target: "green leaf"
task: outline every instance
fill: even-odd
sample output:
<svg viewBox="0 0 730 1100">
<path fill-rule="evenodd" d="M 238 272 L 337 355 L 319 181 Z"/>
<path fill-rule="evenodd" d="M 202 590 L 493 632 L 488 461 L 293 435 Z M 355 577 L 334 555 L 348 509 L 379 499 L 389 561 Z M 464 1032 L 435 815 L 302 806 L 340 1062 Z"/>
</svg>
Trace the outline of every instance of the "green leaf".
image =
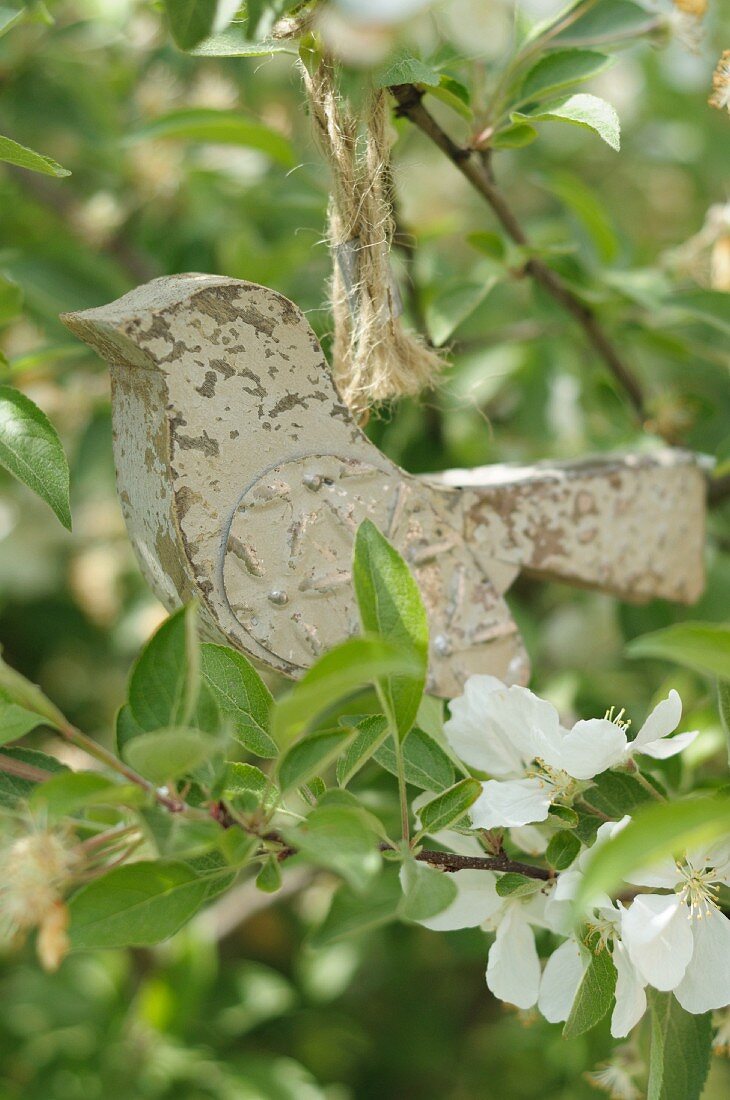
<svg viewBox="0 0 730 1100">
<path fill-rule="evenodd" d="M 571 830 L 562 830 L 551 837 L 546 850 L 546 858 L 549 864 L 556 870 L 563 870 L 570 866 L 580 851 L 581 845 L 579 838 Z"/>
<path fill-rule="evenodd" d="M 709 1069 L 712 1040 L 712 1014 L 693 1015 L 685 1011 L 671 993 L 662 993 L 650 988 L 648 997 L 651 1017 L 651 1040 L 647 1100 L 700 1100 Z"/>
<path fill-rule="evenodd" d="M 133 668 L 129 685 L 129 703 L 134 720 L 145 731 L 187 724 L 191 721 L 198 701 L 200 686 L 200 656 L 197 638 L 197 617 L 195 605 L 191 604 L 180 609 L 164 622 L 144 648 Z"/>
<path fill-rule="evenodd" d="M 502 897 L 519 897 L 532 895 L 540 890 L 544 884 L 539 880 L 533 879 L 519 873 L 507 872 L 498 878 L 496 884 L 496 893 Z"/>
<path fill-rule="evenodd" d="M 421 808 L 419 814 L 423 831 L 434 833 L 446 828 L 463 817 L 470 807 L 482 793 L 482 785 L 478 780 L 471 778 L 465 778 L 446 790 Z"/>
<path fill-rule="evenodd" d="M 22 308 L 23 298 L 23 293 L 20 287 L 12 280 L 0 272 L 0 325 L 4 325 L 9 321 L 15 318 L 20 312 Z"/>
<path fill-rule="evenodd" d="M 50 158 L 21 145 L 7 137 L 0 135 L 0 161 L 29 170 L 59 178 L 71 175 L 69 171 L 65 169 Z"/>
<path fill-rule="evenodd" d="M 544 186 L 569 208 L 587 232 L 601 260 L 605 263 L 613 261 L 618 253 L 619 245 L 614 228 L 603 204 L 594 191 L 577 176 L 564 171 L 555 171 L 543 180 Z"/>
<path fill-rule="evenodd" d="M 429 85 L 427 89 L 429 94 L 443 102 L 468 121 L 472 121 L 473 113 L 470 104 L 470 95 L 469 90 L 465 85 L 446 74 L 441 73 L 437 85 Z"/>
<path fill-rule="evenodd" d="M 335 730 L 314 733 L 297 742 L 282 758 L 278 770 L 278 778 L 282 793 L 301 785 L 328 767 L 350 743 L 352 738 L 352 731 L 340 728 Z"/>
<path fill-rule="evenodd" d="M 426 306 L 426 323 L 432 343 L 438 347 L 443 345 L 484 300 L 497 283 L 498 278 L 495 273 L 479 281 L 458 281 L 444 287 Z"/>
<path fill-rule="evenodd" d="M 397 675 L 414 678 L 422 674 L 424 661 L 412 651 L 379 638 L 361 637 L 351 639 L 335 647 L 318 660 L 291 691 L 276 702 L 273 718 L 272 734 L 277 744 L 284 747 L 312 725 L 322 712 L 366 686 Z"/>
<path fill-rule="evenodd" d="M 178 726 L 140 734 L 127 743 L 123 757 L 131 767 L 156 784 L 161 784 L 192 772 L 204 762 L 221 750 L 221 742 L 215 736 L 197 729 Z"/>
<path fill-rule="evenodd" d="M 201 648 L 201 674 L 211 690 L 222 712 L 230 716 L 234 723 L 234 736 L 250 751 L 263 758 L 275 758 L 278 752 L 277 746 L 268 733 L 273 701 L 271 694 L 259 675 L 247 659 L 241 654 L 227 647 L 213 644 L 203 644 Z"/>
<path fill-rule="evenodd" d="M 616 835 L 592 850 L 576 898 L 576 907 L 580 912 L 597 894 L 614 891 L 625 877 L 638 869 L 649 867 L 658 860 L 713 841 L 730 831 L 730 797 L 714 796 L 669 803 L 651 803 L 639 809 L 631 822 Z"/>
<path fill-rule="evenodd" d="M 300 826 L 284 827 L 282 833 L 287 842 L 308 860 L 317 866 L 330 870 L 339 875 L 357 892 L 363 892 L 368 889 L 380 869 L 382 861 L 377 846 L 377 838 L 369 827 L 367 816 L 354 807 L 341 805 L 325 805 L 314 809 Z"/>
<path fill-rule="evenodd" d="M 405 50 L 401 50 L 388 60 L 386 64 L 373 74 L 373 83 L 375 88 L 383 88 L 405 84 L 422 84 L 433 87 L 438 87 L 441 78 L 439 72 L 421 60 Z"/>
<path fill-rule="evenodd" d="M 730 681 L 721 679 L 718 683 L 718 705 L 721 721 L 726 738 L 728 755 L 730 761 Z"/>
<path fill-rule="evenodd" d="M 115 868 L 78 891 L 70 900 L 70 939 L 73 950 L 131 946 L 145 946 L 161 942 L 177 932 L 195 913 L 208 897 L 209 881 L 196 875 L 188 865 L 177 861 L 161 862 L 140 861 Z"/>
<path fill-rule="evenodd" d="M 616 970 L 608 950 L 604 948 L 592 957 L 580 983 L 568 1018 L 563 1029 L 563 1038 L 574 1038 L 585 1033 L 604 1018 L 611 1006 L 615 990 L 617 975 Z"/>
<path fill-rule="evenodd" d="M 431 737 L 416 727 L 410 734 L 402 746 L 405 775 L 407 783 L 428 791 L 442 791 L 454 783 L 454 768 L 448 756 Z M 393 775 L 398 776 L 397 762 L 392 744 L 386 739 L 374 753 L 374 759 Z"/>
<path fill-rule="evenodd" d="M 401 739 L 405 738 L 413 726 L 424 689 L 428 659 L 428 620 L 419 588 L 406 563 L 370 520 L 365 520 L 358 529 L 355 541 L 353 567 L 353 581 L 364 631 L 378 635 L 404 652 L 412 655 L 418 671 L 411 675 L 389 675 L 378 677 L 378 689 L 390 718 Z"/>
<path fill-rule="evenodd" d="M 23 8 L 18 9 L 14 9 L 3 6 L 0 9 L 0 38 L 14 27 L 25 20 L 27 9 Z"/>
<path fill-rule="evenodd" d="M 335 894 L 327 916 L 321 926 L 315 931 L 310 940 L 311 947 L 320 948 L 335 943 L 352 935 L 372 930 L 396 919 L 402 902 L 402 892 L 397 869 L 393 867 L 384 870 L 374 881 L 366 894 L 359 894 L 345 884 Z"/>
<path fill-rule="evenodd" d="M 0 807 L 14 811 L 26 802 L 39 783 L 47 780 L 46 772 L 53 774 L 70 771 L 54 757 L 39 751 L 25 748 L 4 746 L 0 752 Z M 35 779 L 16 776 L 3 769 L 3 760 L 15 761 L 28 766 L 32 769 L 38 770 L 39 778 Z"/>
<path fill-rule="evenodd" d="M 425 920 L 443 911 L 453 902 L 457 894 L 457 887 L 448 875 L 412 858 L 404 861 L 401 874 L 404 896 L 400 911 L 401 918 L 412 921 Z"/>
<path fill-rule="evenodd" d="M 182 50 L 191 49 L 212 33 L 216 20 L 218 0 L 163 0 L 173 39 Z"/>
<path fill-rule="evenodd" d="M 521 101 L 541 99 L 547 94 L 583 81 L 608 67 L 614 60 L 607 55 L 596 51 L 575 48 L 554 51 L 543 56 L 526 74 L 517 94 Z"/>
<path fill-rule="evenodd" d="M 69 499 L 69 468 L 58 434 L 46 415 L 26 396 L 10 386 L 0 386 L 0 463 L 50 505 L 60 521 L 68 530 L 72 529 Z"/>
<path fill-rule="evenodd" d="M 255 880 L 256 887 L 263 892 L 268 893 L 275 893 L 280 889 L 282 881 L 281 867 L 279 861 L 276 856 L 271 855 L 264 862 Z"/>
<path fill-rule="evenodd" d="M 624 815 L 633 813 L 636 808 L 649 800 L 651 796 L 638 780 L 629 774 L 621 772 L 606 772 L 595 777 L 593 786 L 584 792 L 582 800 L 605 817 L 614 820 L 620 820 Z"/>
<path fill-rule="evenodd" d="M 533 142 L 538 136 L 537 128 L 524 122 L 520 122 L 508 126 L 498 131 L 491 140 L 491 147 L 496 148 L 521 148 Z"/>
<path fill-rule="evenodd" d="M 117 754 L 124 759 L 124 750 L 128 742 L 134 738 L 146 732 L 136 721 L 133 715 L 129 704 L 124 704 L 118 709 L 116 717 L 115 726 Z"/>
<path fill-rule="evenodd" d="M 656 15 L 632 0 L 601 0 L 601 3 L 591 5 L 586 12 L 553 39 L 554 44 L 606 45 L 612 42 L 629 39 L 633 36 L 638 37 L 656 28 Z"/>
<path fill-rule="evenodd" d="M 504 240 L 498 233 L 490 231 L 480 231 L 468 234 L 466 239 L 471 246 L 494 260 L 501 262 L 505 259 L 507 252 L 507 248 Z"/>
<path fill-rule="evenodd" d="M 718 290 L 700 289 L 672 295 L 663 304 L 672 315 L 672 320 L 703 322 L 727 336 L 730 335 L 730 305 L 727 292 Z"/>
<path fill-rule="evenodd" d="M 387 719 L 381 715 L 370 715 L 357 724 L 354 738 L 348 742 L 348 746 L 338 759 L 337 768 L 337 782 L 344 787 L 363 766 L 388 736 L 389 730 Z"/>
<path fill-rule="evenodd" d="M 569 828 L 575 828 L 579 823 L 579 815 L 576 811 L 569 807 L 557 804 L 550 807 L 548 812 L 550 817 L 557 818 L 565 824 Z"/>
<path fill-rule="evenodd" d="M 15 703 L 5 701 L 4 694 L 0 688 L 0 746 L 7 744 L 20 738 L 40 725 L 45 724 L 45 719 L 36 712 L 30 711 Z"/>
<path fill-rule="evenodd" d="M 132 142 L 165 138 L 219 144 L 235 145 L 258 150 L 285 167 L 290 168 L 295 166 L 297 159 L 288 138 L 259 122 L 247 118 L 237 111 L 202 107 L 176 109 L 154 119 L 133 131 L 126 140 Z"/>
<path fill-rule="evenodd" d="M 634 639 L 626 648 L 630 657 L 651 657 L 678 663 L 697 672 L 730 679 L 730 623 L 720 623 L 684 622 Z"/>
<path fill-rule="evenodd" d="M 297 51 L 284 41 L 280 40 L 266 40 L 258 42 L 250 41 L 245 30 L 239 24 L 233 24 L 220 33 L 204 39 L 191 52 L 193 56 L 210 57 L 261 57 L 281 53 L 288 53 L 296 56 Z"/>
<path fill-rule="evenodd" d="M 16 704 L 27 711 L 35 713 L 43 718 L 52 728 L 63 728 L 66 724 L 63 714 L 45 695 L 40 688 L 10 666 L 0 656 L 0 695 L 4 701 Z"/>
<path fill-rule="evenodd" d="M 567 122 L 593 131 L 617 152 L 620 148 L 620 125 L 618 117 L 613 107 L 605 101 L 595 96 L 584 93 L 580 93 L 567 98 L 526 113 L 517 111 L 512 114 L 512 119 L 533 123 L 539 121 L 550 121 Z"/>
<path fill-rule="evenodd" d="M 31 808 L 41 811 L 56 819 L 73 814 L 90 806 L 103 805 L 117 806 L 139 805 L 148 798 L 146 794 L 137 784 L 119 783 L 95 772 L 87 771 L 74 772 L 68 771 L 56 775 L 51 779 L 35 788 L 30 799 Z"/>
<path fill-rule="evenodd" d="M 224 787 L 224 797 L 229 800 L 235 800 L 246 794 L 253 794 L 256 804 L 260 804 L 266 794 L 266 802 L 267 808 L 271 808 L 278 800 L 279 793 L 277 785 L 268 778 L 263 771 L 250 763 L 234 762 L 228 762 Z"/>
</svg>

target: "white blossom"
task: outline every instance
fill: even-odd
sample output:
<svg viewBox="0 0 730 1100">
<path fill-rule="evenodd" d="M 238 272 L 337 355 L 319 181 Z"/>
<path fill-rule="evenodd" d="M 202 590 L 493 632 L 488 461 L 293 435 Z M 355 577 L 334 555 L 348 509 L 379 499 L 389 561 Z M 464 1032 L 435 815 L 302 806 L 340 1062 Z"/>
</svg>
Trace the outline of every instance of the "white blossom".
<svg viewBox="0 0 730 1100">
<path fill-rule="evenodd" d="M 445 910 L 433 917 L 419 922 L 432 930 L 445 931 L 474 927 L 497 933 L 490 949 L 486 974 L 487 986 L 495 996 L 522 1009 L 532 1008 L 538 1000 L 541 972 L 532 925 L 544 926 L 544 895 L 538 891 L 526 897 L 500 897 L 496 891 L 496 875 L 479 870 L 461 870 L 451 876 L 457 888 L 456 898 Z"/>
<path fill-rule="evenodd" d="M 730 1005 L 730 920 L 718 909 L 717 896 L 719 884 L 730 885 L 730 841 L 725 841 L 708 849 L 688 855 L 686 859 L 675 862 L 667 860 L 646 872 L 630 877 L 634 885 L 663 888 L 673 893 L 640 893 L 622 913 L 621 935 L 631 960 L 645 981 L 660 990 L 672 991 L 683 1008 L 692 1013 L 698 1014 Z"/>
<path fill-rule="evenodd" d="M 642 753 L 662 760 L 682 750 L 696 737 L 696 731 L 668 739 L 681 719 L 681 701 L 675 690 L 654 708 L 634 740 L 629 742 L 622 717 L 577 721 L 570 730 L 562 726 L 556 708 L 524 687 L 506 685 L 492 676 L 481 675 L 467 679 L 463 695 L 451 702 L 450 717 L 443 728 L 454 751 L 468 764 L 496 777 L 483 782 L 482 794 L 470 809 L 471 821 L 476 828 L 517 827 L 546 820 L 552 803 L 569 800 L 579 789 L 579 784 L 614 766 L 629 763 L 634 755 Z"/>
</svg>

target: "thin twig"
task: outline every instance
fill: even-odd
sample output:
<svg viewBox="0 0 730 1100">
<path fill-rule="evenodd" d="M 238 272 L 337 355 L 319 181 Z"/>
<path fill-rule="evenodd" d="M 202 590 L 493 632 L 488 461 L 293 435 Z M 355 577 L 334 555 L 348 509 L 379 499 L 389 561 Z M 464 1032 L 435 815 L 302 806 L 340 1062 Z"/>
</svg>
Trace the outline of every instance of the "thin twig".
<svg viewBox="0 0 730 1100">
<path fill-rule="evenodd" d="M 423 92 L 413 84 L 392 85 L 390 91 L 398 103 L 397 115 L 407 118 L 427 136 L 447 157 L 489 205 L 503 228 L 512 241 L 523 247 L 530 248 L 529 241 L 519 222 L 499 189 L 495 186 L 483 161 L 474 150 L 457 145 L 422 104 Z M 533 256 L 525 264 L 524 271 L 535 279 L 574 319 L 581 327 L 590 343 L 600 356 L 625 392 L 640 422 L 644 423 L 647 416 L 643 392 L 633 373 L 623 360 L 602 327 L 593 310 L 572 291 L 559 275 L 538 258 Z"/>
<path fill-rule="evenodd" d="M 512 860 L 504 854 L 490 857 L 467 856 L 454 853 L 423 849 L 415 855 L 416 860 L 427 863 L 447 873 L 453 873 L 466 869 L 517 873 L 527 877 L 544 881 L 551 881 L 557 876 L 551 870 Z"/>
</svg>

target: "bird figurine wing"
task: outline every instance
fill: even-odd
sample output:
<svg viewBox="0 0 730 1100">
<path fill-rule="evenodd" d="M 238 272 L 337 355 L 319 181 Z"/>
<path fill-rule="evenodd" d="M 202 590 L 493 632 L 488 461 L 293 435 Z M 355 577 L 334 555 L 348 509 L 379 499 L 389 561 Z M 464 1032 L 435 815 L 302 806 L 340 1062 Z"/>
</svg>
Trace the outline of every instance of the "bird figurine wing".
<svg viewBox="0 0 730 1100">
<path fill-rule="evenodd" d="M 107 306 L 64 315 L 64 324 L 108 361 L 111 371 L 114 444 L 119 494 L 133 545 L 151 587 L 168 608 L 197 597 L 208 634 L 287 676 L 297 677 L 325 650 L 359 630 L 351 576 L 352 545 L 358 525 L 369 517 L 407 560 L 421 588 L 431 627 L 429 690 L 447 698 L 459 693 L 468 674 L 485 671 L 512 683 L 526 683 L 530 668 L 523 643 L 502 595 L 521 571 L 603 589 L 637 601 L 657 596 L 690 602 L 701 592 L 705 479 L 690 455 L 675 450 L 640 456 L 611 456 L 586 462 L 449 471 L 435 478 L 414 477 L 394 464 L 365 436 L 339 398 L 318 341 L 301 310 L 276 292 L 242 280 L 194 274 L 159 278 Z"/>
</svg>

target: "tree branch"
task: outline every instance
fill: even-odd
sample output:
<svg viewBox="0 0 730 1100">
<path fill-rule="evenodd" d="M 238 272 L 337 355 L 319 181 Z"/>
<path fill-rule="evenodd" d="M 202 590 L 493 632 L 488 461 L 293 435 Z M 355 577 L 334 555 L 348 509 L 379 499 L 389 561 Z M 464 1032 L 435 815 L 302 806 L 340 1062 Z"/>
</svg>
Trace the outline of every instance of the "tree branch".
<svg viewBox="0 0 730 1100">
<path fill-rule="evenodd" d="M 503 228 L 512 241 L 523 247 L 529 247 L 529 241 L 519 222 L 501 192 L 495 185 L 483 160 L 474 150 L 457 145 L 422 104 L 423 93 L 412 83 L 391 86 L 390 91 L 398 103 L 397 112 L 398 116 L 407 118 L 427 136 L 447 157 L 489 205 Z M 525 265 L 524 271 L 533 277 L 573 318 L 580 326 L 589 342 L 600 356 L 626 394 L 640 422 L 645 422 L 647 414 L 643 392 L 631 369 L 625 364 L 592 310 L 565 283 L 561 277 L 538 258 L 532 257 Z"/>
<path fill-rule="evenodd" d="M 415 855 L 416 860 L 421 861 L 438 868 L 447 873 L 454 873 L 463 869 L 487 870 L 505 873 L 509 872 L 523 875 L 527 877 L 544 881 L 551 881 L 556 877 L 555 873 L 543 868 L 510 859 L 506 855 L 502 854 L 490 857 L 466 856 L 453 853 L 423 849 Z"/>
</svg>

